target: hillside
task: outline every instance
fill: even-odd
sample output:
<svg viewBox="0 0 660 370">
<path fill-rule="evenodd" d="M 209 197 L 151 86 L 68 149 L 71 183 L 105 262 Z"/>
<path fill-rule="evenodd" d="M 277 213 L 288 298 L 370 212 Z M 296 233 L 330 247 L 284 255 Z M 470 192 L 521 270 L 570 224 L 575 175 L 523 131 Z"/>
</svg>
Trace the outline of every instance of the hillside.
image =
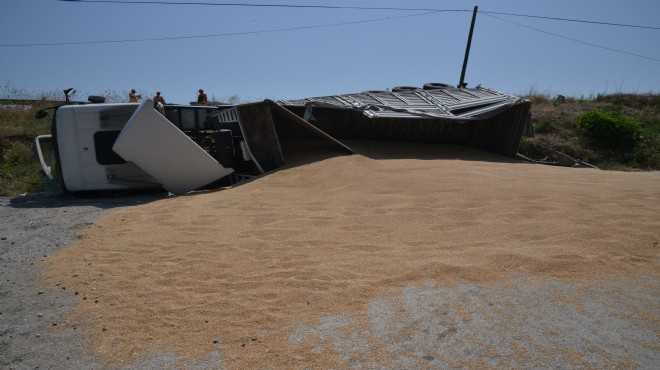
<svg viewBox="0 0 660 370">
<path fill-rule="evenodd" d="M 660 95 L 643 94 L 613 94 L 598 96 L 594 99 L 579 99 L 562 97 L 550 98 L 546 96 L 533 96 L 527 97 L 532 103 L 532 120 L 535 132 L 535 138 L 523 138 L 519 148 L 519 153 L 536 160 L 555 161 L 561 157 L 560 152 L 594 165 L 602 169 L 615 170 L 660 170 Z M 596 119 L 601 126 L 594 127 L 588 132 L 580 128 L 579 119 L 585 115 Z"/>
</svg>

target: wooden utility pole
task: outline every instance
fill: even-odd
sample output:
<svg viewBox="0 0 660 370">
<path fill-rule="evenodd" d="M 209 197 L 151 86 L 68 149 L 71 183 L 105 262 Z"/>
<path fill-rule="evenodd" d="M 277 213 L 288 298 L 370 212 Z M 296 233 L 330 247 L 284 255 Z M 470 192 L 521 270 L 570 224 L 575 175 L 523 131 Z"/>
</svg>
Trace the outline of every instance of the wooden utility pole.
<svg viewBox="0 0 660 370">
<path fill-rule="evenodd" d="M 460 80 L 458 87 L 465 87 L 468 85 L 464 81 L 469 55 L 471 44 L 476 17 L 478 9 L 478 6 L 475 6 L 473 12 L 471 24 L 467 43 L 461 75 Z"/>
</svg>

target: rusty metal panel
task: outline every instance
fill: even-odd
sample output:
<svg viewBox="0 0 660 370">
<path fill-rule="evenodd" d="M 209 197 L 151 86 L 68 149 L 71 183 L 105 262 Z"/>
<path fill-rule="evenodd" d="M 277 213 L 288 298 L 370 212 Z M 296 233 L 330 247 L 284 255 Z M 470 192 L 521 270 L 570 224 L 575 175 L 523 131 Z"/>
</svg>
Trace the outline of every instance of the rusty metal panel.
<svg viewBox="0 0 660 370">
<path fill-rule="evenodd" d="M 520 141 L 528 119 L 531 103 L 526 100 L 520 100 L 508 109 L 497 115 L 486 119 L 476 121 L 472 137 L 468 141 L 466 145 L 479 149 L 503 155 L 509 157 L 515 157 L 517 152 Z"/>
<path fill-rule="evenodd" d="M 354 150 L 303 119 L 287 109 L 274 102 L 267 100 L 270 105 L 276 128 L 276 130 L 279 122 L 280 127 L 284 123 L 295 126 L 299 129 L 305 130 L 309 135 L 323 139 L 335 145 L 350 154 L 354 153 Z M 277 130 L 279 139 L 283 139 L 280 134 L 280 130 Z"/>
<path fill-rule="evenodd" d="M 253 160 L 260 169 L 267 172 L 284 164 L 284 160 L 279 141 L 276 132 L 268 101 L 259 103 L 243 104 L 235 107 L 237 117 L 244 138 Z"/>
</svg>

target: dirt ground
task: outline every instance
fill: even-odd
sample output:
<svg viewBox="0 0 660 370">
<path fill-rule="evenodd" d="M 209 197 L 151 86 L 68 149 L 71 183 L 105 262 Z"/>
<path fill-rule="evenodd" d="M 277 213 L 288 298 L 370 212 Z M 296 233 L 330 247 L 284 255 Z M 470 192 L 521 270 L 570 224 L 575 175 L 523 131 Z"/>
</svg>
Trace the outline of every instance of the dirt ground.
<svg viewBox="0 0 660 370">
<path fill-rule="evenodd" d="M 63 368 L 102 368 L 101 363 L 94 361 L 95 353 L 82 346 L 84 339 L 75 331 L 59 330 L 58 326 L 70 312 L 74 304 L 72 295 L 58 287 L 49 287 L 43 283 L 44 268 L 42 264 L 49 256 L 76 241 L 76 235 L 84 229 L 90 226 L 97 217 L 114 209 L 132 206 L 162 198 L 165 194 L 137 195 L 85 198 L 39 195 L 24 195 L 13 197 L 0 197 L 0 297 L 0 367 L 6 369 Z"/>
<path fill-rule="evenodd" d="M 338 156 L 330 151 L 317 157 L 289 155 L 291 166 L 237 187 L 168 198 L 165 193 L 84 198 L 25 196 L 0 199 L 0 368 L 445 368 L 466 367 L 561 368 L 660 368 L 658 259 L 660 235 L 660 173 L 627 173 L 530 165 L 462 148 L 415 145 L 390 147 L 372 143 L 350 143 L 360 149 L 360 155 Z"/>
</svg>

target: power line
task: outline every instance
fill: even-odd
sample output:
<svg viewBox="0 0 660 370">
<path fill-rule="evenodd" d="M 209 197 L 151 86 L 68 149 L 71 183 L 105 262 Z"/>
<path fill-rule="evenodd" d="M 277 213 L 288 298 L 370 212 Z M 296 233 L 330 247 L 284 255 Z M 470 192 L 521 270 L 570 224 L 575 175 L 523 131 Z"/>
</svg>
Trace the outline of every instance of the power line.
<svg viewBox="0 0 660 370">
<path fill-rule="evenodd" d="M 104 3 L 134 5 L 182 5 L 205 6 L 218 6 L 241 7 L 285 8 L 316 9 L 354 10 L 380 10 L 403 11 L 432 11 L 430 12 L 445 11 L 468 12 L 472 10 L 463 9 L 459 10 L 451 10 L 424 8 L 411 8 L 389 7 L 372 7 L 350 6 L 316 5 L 279 4 L 238 3 L 197 2 L 161 1 L 149 1 L 115 0 L 57 0 L 64 2 L 93 3 Z"/>
<path fill-rule="evenodd" d="M 539 32 L 547 34 L 564 39 L 591 46 L 615 52 L 628 55 L 642 58 L 646 59 L 660 62 L 660 59 L 633 53 L 611 48 L 596 44 L 572 38 L 554 33 L 528 26 L 515 22 L 497 17 L 491 14 L 484 13 L 486 16 L 497 19 L 501 21 L 510 23 L 529 29 Z"/>
<path fill-rule="evenodd" d="M 601 25 L 616 26 L 621 27 L 640 28 L 645 29 L 660 30 L 660 27 L 647 26 L 626 24 L 605 22 L 599 21 L 584 20 L 564 18 L 532 15 L 521 14 L 511 13 L 495 12 L 487 11 L 479 11 L 486 15 L 492 14 L 512 16 L 521 17 L 552 20 L 583 23 Z"/>
<path fill-rule="evenodd" d="M 186 36 L 152 38 L 130 39 L 92 41 L 70 42 L 46 43 L 3 44 L 0 44 L 0 47 L 20 47 L 43 46 L 85 45 L 94 44 L 104 44 L 121 43 L 136 42 L 157 41 L 178 40 L 235 36 L 257 34 L 265 33 L 291 31 L 300 30 L 341 26 L 377 22 L 403 18 L 414 17 L 438 13 L 442 11 L 434 11 L 430 12 L 420 13 L 414 14 L 379 18 L 364 20 L 318 25 L 294 27 L 255 31 L 234 32 L 230 33 L 214 34 Z"/>
<path fill-rule="evenodd" d="M 109 40 L 73 42 L 43 43 L 6 44 L 0 44 L 0 47 L 60 46 L 71 45 L 105 44 L 120 43 L 177 40 L 235 36 L 300 30 L 331 27 L 385 21 L 395 19 L 419 16 L 443 12 L 462 12 L 470 10 L 428 9 L 398 8 L 357 7 L 335 6 L 309 5 L 267 4 L 232 3 L 184 2 L 146 1 L 103 0 L 58 0 L 60 1 L 86 3 L 154 4 L 167 5 L 200 5 L 225 6 L 272 7 L 305 8 L 379 10 L 427 10 L 426 12 L 401 16 L 387 17 L 356 21 L 319 25 L 294 27 L 255 31 L 234 32 L 230 33 L 199 35 L 152 38 Z M 577 20 L 561 18 L 483 11 L 478 11 L 485 15 L 496 19 L 557 37 L 599 48 L 619 53 L 655 61 L 660 61 L 660 59 L 628 52 L 591 43 L 546 31 L 494 16 L 493 14 L 534 18 L 540 18 L 556 20 L 618 26 L 658 29 L 660 28 L 591 21 Z"/>
<path fill-rule="evenodd" d="M 430 8 L 412 8 L 390 7 L 372 7 L 350 6 L 318 5 L 273 4 L 245 3 L 205 2 L 160 1 L 158 0 L 132 1 L 126 0 L 58 0 L 64 2 L 91 3 L 104 3 L 134 5 L 181 5 L 204 6 L 256 7 L 275 8 L 325 9 L 346 10 L 380 10 L 399 11 L 450 12 L 470 12 L 473 10 L 465 9 L 457 9 L 453 10 Z M 637 28 L 655 30 L 660 30 L 660 27 L 617 23 L 600 21 L 576 19 L 524 14 L 487 11 L 480 10 L 479 13 L 521 17 L 591 24 L 633 28 Z"/>
</svg>

